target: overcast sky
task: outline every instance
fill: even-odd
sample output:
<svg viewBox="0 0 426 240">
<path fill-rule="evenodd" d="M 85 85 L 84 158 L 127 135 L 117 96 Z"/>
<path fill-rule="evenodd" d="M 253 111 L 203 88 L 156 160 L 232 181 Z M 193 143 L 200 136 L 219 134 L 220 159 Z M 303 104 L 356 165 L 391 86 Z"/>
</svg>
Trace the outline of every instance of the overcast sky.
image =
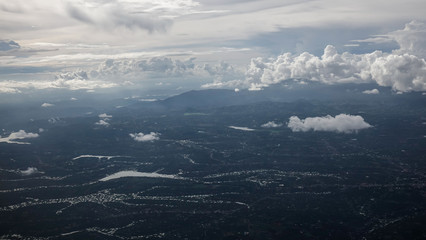
<svg viewBox="0 0 426 240">
<path fill-rule="evenodd" d="M 426 34 L 425 19 L 426 0 L 360 0 L 356 1 L 338 0 L 138 0 L 31 0 L 0 0 L 0 94 L 15 94 L 29 88 L 67 88 L 72 90 L 81 89 L 109 88 L 149 82 L 159 84 L 167 83 L 168 79 L 183 81 L 187 79 L 201 79 L 198 85 L 192 81 L 195 87 L 244 87 L 258 90 L 265 86 L 292 78 L 305 78 L 309 81 L 319 81 L 327 83 L 356 82 L 376 82 L 380 85 L 392 87 L 396 91 L 426 91 L 425 39 Z M 391 73 L 399 78 L 394 79 L 386 72 L 395 68 L 405 70 Z"/>
</svg>

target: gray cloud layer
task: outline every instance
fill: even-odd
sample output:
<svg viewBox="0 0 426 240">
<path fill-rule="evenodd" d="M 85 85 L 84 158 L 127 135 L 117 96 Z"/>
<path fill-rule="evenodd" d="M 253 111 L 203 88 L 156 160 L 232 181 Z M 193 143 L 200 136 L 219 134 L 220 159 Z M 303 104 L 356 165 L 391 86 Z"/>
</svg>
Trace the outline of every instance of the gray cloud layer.
<svg viewBox="0 0 426 240">
<path fill-rule="evenodd" d="M 169 28 L 172 23 L 171 19 L 164 18 L 160 18 L 156 15 L 147 12 L 143 13 L 132 12 L 132 9 L 126 9 L 125 6 L 129 6 L 123 4 L 118 1 L 110 1 L 107 3 L 102 4 L 99 2 L 92 2 L 92 6 L 87 6 L 87 4 L 81 4 L 79 5 L 69 2 L 65 5 L 65 9 L 69 16 L 83 23 L 108 30 L 113 30 L 117 28 L 123 28 L 131 30 L 141 29 L 150 32 L 164 32 Z"/>
<path fill-rule="evenodd" d="M 11 50 L 20 49 L 20 45 L 16 42 L 11 40 L 0 40 L 0 51 L 7 51 Z"/>
</svg>

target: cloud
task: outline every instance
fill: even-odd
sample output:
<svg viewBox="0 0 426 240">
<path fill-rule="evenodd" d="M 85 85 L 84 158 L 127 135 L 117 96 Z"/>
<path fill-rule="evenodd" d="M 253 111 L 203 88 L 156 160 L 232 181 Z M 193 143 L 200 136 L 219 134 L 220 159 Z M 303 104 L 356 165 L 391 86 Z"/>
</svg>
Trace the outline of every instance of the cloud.
<svg viewBox="0 0 426 240">
<path fill-rule="evenodd" d="M 60 79 L 65 81 L 74 80 L 87 80 L 88 78 L 87 74 L 86 72 L 81 70 L 76 70 L 78 71 L 72 72 L 61 73 L 55 76 L 55 79 Z"/>
<path fill-rule="evenodd" d="M 243 131 L 255 131 L 255 129 L 253 129 L 245 127 L 231 126 L 227 126 L 230 128 Z"/>
<path fill-rule="evenodd" d="M 1 81 L 0 84 L 0 93 L 9 93 L 13 94 L 20 93 L 22 92 L 18 89 L 9 87 L 2 87 L 1 85 Z"/>
<path fill-rule="evenodd" d="M 60 121 L 61 121 L 61 119 L 57 117 L 56 118 L 52 118 L 48 119 L 48 122 L 52 124 L 54 124 Z"/>
<path fill-rule="evenodd" d="M 103 178 L 98 181 L 107 181 L 121 178 L 130 177 L 135 177 L 154 178 L 159 178 L 178 179 L 185 179 L 181 177 L 176 175 L 162 174 L 154 172 L 154 173 L 147 172 L 127 171 L 121 171 L 119 172 L 118 172 Z"/>
<path fill-rule="evenodd" d="M 68 14 L 73 18 L 83 22 L 89 23 L 93 23 L 92 19 L 90 18 L 88 14 L 87 14 L 83 11 L 82 11 L 76 7 L 75 7 L 70 3 L 68 3 L 65 8 Z"/>
<path fill-rule="evenodd" d="M 266 128 L 275 128 L 283 126 L 283 124 L 279 123 L 275 123 L 274 121 L 270 121 L 266 123 L 261 125 L 261 127 Z"/>
<path fill-rule="evenodd" d="M 392 32 L 382 38 L 394 39 L 400 46 L 400 48 L 390 53 L 379 51 L 363 54 L 355 54 L 347 52 L 339 53 L 335 47 L 331 45 L 326 46 L 323 52 L 322 56 L 316 56 L 308 52 L 304 52 L 300 54 L 284 53 L 276 57 L 268 58 L 252 58 L 245 74 L 244 78 L 227 81 L 216 81 L 202 86 L 205 87 L 212 87 L 245 88 L 254 91 L 262 90 L 264 87 L 289 80 L 296 79 L 301 83 L 318 82 L 328 84 L 359 83 L 369 83 L 374 82 L 381 86 L 390 87 L 395 91 L 407 92 L 414 91 L 426 91 L 426 62 L 424 58 L 426 49 L 426 24 L 414 21 L 406 25 L 405 29 Z"/>
<path fill-rule="evenodd" d="M 158 133 L 152 132 L 148 134 L 139 133 L 129 134 L 135 141 L 142 142 L 153 141 L 161 139 L 159 137 L 160 134 Z"/>
<path fill-rule="evenodd" d="M 237 85 L 239 82 L 232 79 L 240 79 L 244 76 L 244 72 L 230 64 L 222 61 L 215 64 L 195 64 L 195 58 L 191 58 L 184 60 L 168 57 L 153 57 L 146 59 L 108 59 L 101 63 L 96 67 L 57 74 L 54 81 L 47 86 L 39 83 L 34 83 L 34 88 L 67 88 L 73 90 L 84 89 L 107 88 L 137 84 L 138 81 L 151 80 L 156 78 L 179 79 L 203 79 L 204 81 L 213 80 L 213 83 L 203 85 L 204 88 L 218 88 L 231 86 L 234 80 Z M 2 82 L 4 87 L 18 90 L 26 85 L 23 84 L 19 85 L 10 81 L 6 83 Z M 3 86 L 1 81 L 0 86 Z"/>
<path fill-rule="evenodd" d="M 400 47 L 401 48 L 395 51 L 397 53 L 405 54 L 405 53 L 422 57 L 422 58 L 426 58 L 426 23 L 414 20 L 409 23 L 405 25 L 404 29 L 391 32 L 391 33 L 387 34 L 387 37 L 397 42 Z"/>
<path fill-rule="evenodd" d="M 93 79 L 95 80 L 83 79 L 82 76 L 71 72 L 68 73 L 62 74 L 57 75 L 55 81 L 43 80 L 15 81 L 13 80 L 0 81 L 0 93 L 20 93 L 24 90 L 33 89 L 58 89 L 81 90 L 91 90 L 99 88 L 110 88 L 115 87 L 120 85 L 117 83 L 101 80 Z M 71 77 L 75 76 L 75 78 Z"/>
<path fill-rule="evenodd" d="M 173 23 L 170 17 L 162 17 L 155 8 L 160 4 L 165 5 L 163 9 L 159 9 L 162 13 L 167 15 L 170 9 L 165 6 L 172 3 L 169 1 L 153 1 L 150 5 L 147 1 L 133 2 L 114 1 L 103 2 L 97 1 L 89 1 L 86 3 L 75 3 L 67 2 L 64 8 L 69 17 L 83 23 L 106 30 L 126 29 L 131 30 L 145 30 L 151 33 L 156 32 L 165 32 Z M 183 7 L 177 5 L 176 8 Z M 192 1 L 183 1 L 187 3 Z"/>
<path fill-rule="evenodd" d="M 361 93 L 372 95 L 370 94 L 379 94 L 380 93 L 378 89 L 373 89 L 371 90 L 366 90 Z"/>
<path fill-rule="evenodd" d="M 28 133 L 23 130 L 19 130 L 18 132 L 12 132 L 9 136 L 4 138 L 0 137 L 0 142 L 10 143 L 19 144 L 31 144 L 26 142 L 15 141 L 13 140 L 18 140 L 30 138 L 35 138 L 39 137 L 39 134 L 35 133 Z"/>
<path fill-rule="evenodd" d="M 49 103 L 44 103 L 40 106 L 46 108 L 48 107 L 52 107 L 56 105 Z"/>
<path fill-rule="evenodd" d="M 7 51 L 20 49 L 21 47 L 17 42 L 10 40 L 0 40 L 0 51 Z"/>
<path fill-rule="evenodd" d="M 148 59 L 134 59 L 130 60 L 126 59 L 120 60 L 108 59 L 101 63 L 97 69 L 90 71 L 91 78 L 99 79 L 103 79 L 120 76 L 129 78 L 152 77 L 181 77 L 188 76 L 211 77 L 222 80 L 231 78 L 236 75 L 242 76 L 242 74 L 231 65 L 227 63 L 223 62 L 214 65 L 206 64 L 199 65 L 194 63 L 195 58 L 191 58 L 184 60 L 175 59 L 168 57 L 153 57 Z"/>
<path fill-rule="evenodd" d="M 37 173 L 41 173 L 40 172 L 37 168 L 33 167 L 28 167 L 27 170 L 20 170 L 19 172 L 21 175 L 26 176 L 32 175 Z"/>
<path fill-rule="evenodd" d="M 101 118 L 112 118 L 112 115 L 109 115 L 105 113 L 101 113 L 103 114 L 99 114 L 98 117 Z"/>
<path fill-rule="evenodd" d="M 111 124 L 107 121 L 109 121 L 111 117 L 112 119 L 112 115 L 109 115 L 105 113 L 101 113 L 103 114 L 99 114 L 98 117 L 101 118 L 98 122 L 97 122 L 94 124 L 107 127 Z"/>
<path fill-rule="evenodd" d="M 96 125 L 105 126 L 106 126 L 106 127 L 110 125 L 110 123 L 108 123 L 108 119 L 100 119 L 99 121 L 95 123 Z"/>
<path fill-rule="evenodd" d="M 301 119 L 296 116 L 289 117 L 288 127 L 294 132 L 305 132 L 313 130 L 314 131 L 325 131 L 341 133 L 349 133 L 356 132 L 360 130 L 372 127 L 372 126 L 364 121 L 363 117 L 359 116 L 343 114 L 340 114 L 334 117 L 328 115 L 324 117 L 309 117 L 305 119 Z"/>
<path fill-rule="evenodd" d="M 319 82 L 328 84 L 347 83 L 362 83 L 375 82 L 381 86 L 392 87 L 393 90 L 406 92 L 413 91 L 426 91 L 426 61 L 416 56 L 407 54 L 399 55 L 392 53 L 390 54 L 377 51 L 367 54 L 353 54 L 346 52 L 339 54 L 334 46 L 328 45 L 324 50 L 324 54 L 320 57 L 318 57 L 306 52 L 299 55 L 293 55 L 290 53 L 286 53 L 274 58 L 267 59 L 257 58 L 252 59 L 249 67 L 246 73 L 246 80 L 240 83 L 247 87 L 258 90 L 261 87 L 263 87 L 290 79 L 304 79 L 315 82 Z"/>
</svg>

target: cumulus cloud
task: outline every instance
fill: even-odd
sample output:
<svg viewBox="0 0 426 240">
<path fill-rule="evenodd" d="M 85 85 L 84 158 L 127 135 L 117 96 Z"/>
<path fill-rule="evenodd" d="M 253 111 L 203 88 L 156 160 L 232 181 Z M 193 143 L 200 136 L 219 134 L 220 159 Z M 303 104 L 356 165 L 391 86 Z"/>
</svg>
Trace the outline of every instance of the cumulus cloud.
<svg viewBox="0 0 426 240">
<path fill-rule="evenodd" d="M 110 122 L 109 124 L 107 120 L 109 119 L 100 119 L 99 121 L 95 123 L 96 125 L 105 126 L 106 126 L 106 127 L 110 125 Z"/>
<path fill-rule="evenodd" d="M 109 121 L 111 117 L 112 119 L 112 115 L 109 115 L 105 113 L 101 113 L 103 114 L 99 114 L 98 116 L 100 119 L 99 121 L 94 124 L 107 127 L 110 125 Z"/>
<path fill-rule="evenodd" d="M 426 61 L 416 56 L 407 54 L 398 55 L 393 53 L 390 54 L 377 51 L 367 54 L 353 54 L 346 52 L 339 54 L 334 46 L 329 45 L 325 48 L 323 56 L 318 57 L 306 52 L 299 55 L 293 55 L 289 52 L 274 58 L 269 59 L 253 58 L 246 74 L 246 85 L 254 89 L 291 79 L 302 79 L 329 84 L 354 82 L 359 83 L 376 82 L 378 85 L 390 87 L 396 91 L 426 91 Z"/>
<path fill-rule="evenodd" d="M 167 57 L 163 58 L 155 57 L 154 58 L 138 60 L 137 59 L 127 60 L 128 59 L 121 60 L 117 60 L 109 59 L 99 65 L 98 69 L 91 71 L 91 76 L 95 78 L 106 78 L 112 76 L 130 76 L 135 75 L 149 74 L 152 76 L 157 74 L 163 76 L 181 76 L 185 74 L 189 74 L 195 70 L 195 65 L 193 62 L 194 59 L 183 61 L 176 59 L 172 59 Z"/>
<path fill-rule="evenodd" d="M 99 65 L 98 68 L 90 71 L 90 77 L 93 79 L 106 79 L 110 78 L 123 77 L 132 79 L 144 77 L 182 77 L 186 76 L 211 77 L 216 80 L 228 80 L 234 78 L 243 76 L 241 72 L 228 63 L 222 62 L 214 65 L 208 64 L 194 64 L 195 58 L 190 58 L 185 60 L 175 59 L 168 57 L 154 57 L 147 59 L 124 59 L 120 60 L 108 59 Z"/>
<path fill-rule="evenodd" d="M 29 167 L 25 170 L 20 170 L 19 173 L 24 176 L 27 176 L 39 173 L 41 172 L 36 168 L 34 167 Z"/>
<path fill-rule="evenodd" d="M 239 79 L 244 78 L 244 71 L 236 68 L 232 65 L 225 62 L 220 62 L 216 64 L 195 64 L 195 58 L 191 58 L 184 60 L 167 57 L 153 57 L 146 59 L 107 59 L 96 67 L 89 69 L 72 71 L 59 74 L 55 77 L 56 80 L 47 84 L 40 84 L 40 82 L 35 82 L 31 84 L 26 84 L 15 82 L 0 82 L 0 90 L 2 86 L 10 88 L 11 92 L 15 89 L 28 88 L 33 87 L 37 89 L 52 88 L 67 88 L 72 90 L 85 89 L 92 90 L 98 88 L 108 88 L 122 86 L 132 85 L 139 81 L 157 78 L 166 78 L 170 79 L 175 78 L 179 79 L 184 78 L 197 78 L 207 80 L 213 80 L 213 83 L 203 85 L 204 88 L 219 88 L 231 86 L 233 83 L 238 84 Z"/>
<path fill-rule="evenodd" d="M 297 116 L 293 116 L 289 118 L 288 127 L 294 132 L 305 132 L 313 130 L 314 131 L 325 131 L 341 133 L 349 133 L 356 132 L 360 130 L 372 127 L 371 125 L 364 121 L 363 117 L 359 116 L 343 114 L 340 114 L 334 117 L 328 115 L 324 117 L 310 117 L 303 119 L 298 118 Z"/>
<path fill-rule="evenodd" d="M 371 53 L 361 54 L 354 54 L 347 52 L 339 53 L 334 46 L 330 45 L 326 46 L 322 56 L 316 56 L 310 53 L 306 52 L 299 54 L 285 53 L 274 58 L 252 58 L 243 79 L 233 79 L 230 81 L 217 81 L 203 86 L 206 87 L 242 87 L 254 91 L 262 90 L 265 87 L 288 80 L 293 79 L 299 80 L 300 83 L 319 82 L 327 84 L 352 83 L 369 83 L 374 82 L 381 86 L 390 87 L 395 91 L 407 92 L 414 91 L 426 91 L 426 62 L 424 58 L 426 49 L 426 24 L 414 21 L 410 23 L 402 30 L 392 32 L 385 36 L 380 37 L 386 39 L 395 39 L 401 48 L 390 53 L 385 53 L 381 51 L 375 51 Z"/>
<path fill-rule="evenodd" d="M 266 128 L 275 128 L 283 126 L 283 124 L 279 123 L 275 123 L 274 121 L 270 121 L 266 123 L 261 125 L 261 127 Z"/>
<path fill-rule="evenodd" d="M 378 89 L 373 89 L 371 90 L 366 90 L 361 93 L 372 95 L 370 94 L 379 94 L 380 93 Z"/>
<path fill-rule="evenodd" d="M 139 133 L 129 134 L 135 141 L 141 142 L 145 142 L 158 140 L 160 139 L 159 136 L 160 135 L 159 133 L 151 132 L 148 134 Z"/>
<path fill-rule="evenodd" d="M 395 41 L 399 44 L 400 48 L 394 52 L 403 54 L 405 53 L 422 57 L 422 58 L 426 58 L 426 22 L 414 21 L 409 22 L 405 25 L 404 29 L 395 31 L 388 34 L 387 33 L 387 37 Z"/>
<path fill-rule="evenodd" d="M 7 137 L 3 137 L 5 138 L 0 137 L 0 142 L 10 143 L 19 144 L 31 144 L 26 142 L 14 141 L 15 140 L 20 140 L 30 138 L 35 138 L 39 137 L 39 134 L 35 133 L 28 133 L 23 130 L 19 130 L 18 132 L 13 132 Z"/>
<path fill-rule="evenodd" d="M 49 103 L 44 103 L 40 106 L 46 108 L 48 107 L 52 107 L 56 105 Z"/>
</svg>

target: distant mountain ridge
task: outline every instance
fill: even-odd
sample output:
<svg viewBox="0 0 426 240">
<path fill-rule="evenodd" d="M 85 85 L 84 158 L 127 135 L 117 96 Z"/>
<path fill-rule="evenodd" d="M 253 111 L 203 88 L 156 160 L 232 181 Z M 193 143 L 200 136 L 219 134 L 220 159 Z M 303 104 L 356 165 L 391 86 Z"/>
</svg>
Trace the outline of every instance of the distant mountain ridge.
<svg viewBox="0 0 426 240">
<path fill-rule="evenodd" d="M 185 110 L 200 110 L 223 107 L 244 105 L 265 102 L 291 102 L 310 101 L 317 102 L 319 101 L 351 103 L 355 102 L 360 103 L 364 103 L 373 101 L 390 103 L 397 100 L 399 101 L 405 98 L 408 101 L 412 101 L 416 104 L 424 102 L 424 96 L 417 92 L 411 93 L 405 93 L 396 97 L 396 93 L 387 87 L 381 87 L 375 84 L 354 84 L 328 85 L 319 83 L 301 84 L 295 81 L 288 84 L 275 84 L 258 91 L 241 90 L 237 91 L 226 89 L 215 89 L 193 90 L 174 96 L 165 99 L 152 102 L 140 102 L 127 106 L 127 108 L 158 112 L 176 111 Z M 365 94 L 364 91 L 378 88 L 379 94 Z"/>
</svg>

